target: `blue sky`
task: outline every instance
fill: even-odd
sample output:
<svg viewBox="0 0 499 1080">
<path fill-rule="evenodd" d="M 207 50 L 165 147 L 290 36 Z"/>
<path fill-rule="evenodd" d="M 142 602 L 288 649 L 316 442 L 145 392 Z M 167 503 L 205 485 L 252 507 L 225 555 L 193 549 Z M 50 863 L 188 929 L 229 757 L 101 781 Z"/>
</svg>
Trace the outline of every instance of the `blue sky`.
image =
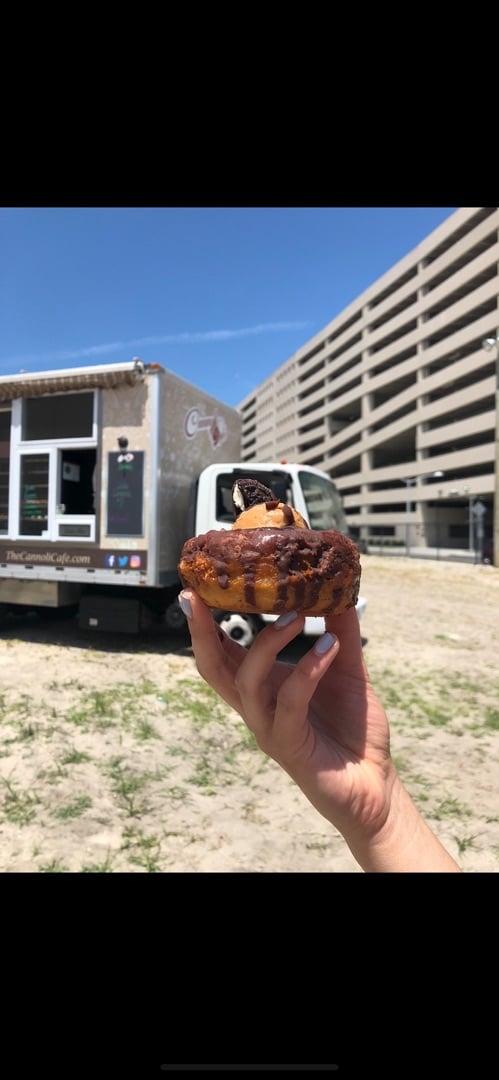
<svg viewBox="0 0 499 1080">
<path fill-rule="evenodd" d="M 0 375 L 127 361 L 138 355 L 146 362 L 157 362 L 231 405 L 235 405 L 457 209 L 453 207 L 186 207 L 74 208 L 66 207 L 0 207 Z"/>
</svg>

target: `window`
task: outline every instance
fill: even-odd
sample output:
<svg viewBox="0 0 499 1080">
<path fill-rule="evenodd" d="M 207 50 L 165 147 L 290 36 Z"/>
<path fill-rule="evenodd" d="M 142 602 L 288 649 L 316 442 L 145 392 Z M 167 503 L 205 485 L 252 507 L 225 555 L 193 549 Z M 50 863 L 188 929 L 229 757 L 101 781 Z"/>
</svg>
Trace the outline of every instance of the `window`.
<svg viewBox="0 0 499 1080">
<path fill-rule="evenodd" d="M 252 473 L 250 464 L 244 470 L 236 469 L 229 473 L 219 475 L 217 479 L 217 520 L 231 525 L 235 519 L 232 498 L 232 486 L 237 479 L 252 477 L 271 490 L 276 498 L 285 503 L 291 503 L 291 483 L 289 477 L 285 472 L 259 471 Z"/>
<path fill-rule="evenodd" d="M 20 485 L 20 512 L 19 531 L 21 535 L 40 536 L 47 530 L 48 514 L 49 482 L 49 467 L 50 463 L 49 454 L 29 454 L 21 457 Z"/>
<path fill-rule="evenodd" d="M 94 393 L 76 393 L 75 394 L 51 395 L 33 398 L 27 398 L 23 401 L 22 416 L 22 441 L 29 441 L 91 438 L 93 433 Z"/>
<path fill-rule="evenodd" d="M 307 508 L 309 525 L 312 530 L 336 529 L 344 532 L 348 532 L 341 496 L 333 482 L 325 477 L 318 476 L 301 470 L 299 476 Z"/>
</svg>

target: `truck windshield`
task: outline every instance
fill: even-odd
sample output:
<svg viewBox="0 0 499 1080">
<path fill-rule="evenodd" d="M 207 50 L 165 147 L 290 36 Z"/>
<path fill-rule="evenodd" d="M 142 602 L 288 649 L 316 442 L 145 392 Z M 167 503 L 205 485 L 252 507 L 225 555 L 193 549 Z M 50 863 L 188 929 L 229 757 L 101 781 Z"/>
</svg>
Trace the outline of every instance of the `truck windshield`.
<svg viewBox="0 0 499 1080">
<path fill-rule="evenodd" d="M 234 522 L 234 514 L 232 502 L 232 485 L 238 479 L 252 477 L 271 490 L 277 499 L 286 503 L 292 503 L 292 490 L 290 478 L 286 473 L 273 470 L 262 470 L 252 471 L 251 465 L 244 469 L 234 469 L 229 473 L 220 474 L 217 478 L 217 507 L 216 516 L 218 521 L 230 523 Z"/>
<path fill-rule="evenodd" d="M 299 471 L 299 478 L 307 509 L 310 528 L 319 530 L 334 529 L 347 533 L 348 529 L 347 522 L 343 507 L 341 496 L 333 482 L 327 478 L 303 471 Z"/>
</svg>

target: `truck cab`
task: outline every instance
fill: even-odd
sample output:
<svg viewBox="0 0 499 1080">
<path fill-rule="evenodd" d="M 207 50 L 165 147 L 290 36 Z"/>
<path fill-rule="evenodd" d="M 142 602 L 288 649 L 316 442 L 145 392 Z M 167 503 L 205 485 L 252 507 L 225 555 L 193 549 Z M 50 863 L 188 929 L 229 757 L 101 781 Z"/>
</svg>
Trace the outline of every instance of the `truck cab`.
<svg viewBox="0 0 499 1080">
<path fill-rule="evenodd" d="M 270 488 L 279 500 L 293 506 L 307 521 L 311 529 L 336 529 L 348 535 L 348 527 L 340 493 L 327 473 L 310 466 L 284 462 L 233 462 L 208 465 L 201 473 L 197 483 L 193 508 L 192 535 L 198 535 L 212 529 L 231 528 L 234 518 L 232 502 L 232 485 L 239 478 L 253 478 Z M 215 617 L 226 633 L 235 640 L 248 647 L 264 624 L 275 620 L 276 616 L 216 611 Z M 315 636 L 324 633 L 324 619 L 320 617 L 306 617 L 304 634 Z M 361 618 L 366 606 L 366 600 L 360 596 L 357 605 L 357 614 Z"/>
</svg>

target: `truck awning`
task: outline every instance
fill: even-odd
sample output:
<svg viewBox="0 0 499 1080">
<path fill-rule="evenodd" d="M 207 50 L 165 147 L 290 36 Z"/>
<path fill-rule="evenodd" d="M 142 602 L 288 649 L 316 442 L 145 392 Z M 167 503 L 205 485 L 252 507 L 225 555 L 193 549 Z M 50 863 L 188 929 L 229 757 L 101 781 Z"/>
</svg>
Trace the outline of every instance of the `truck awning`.
<svg viewBox="0 0 499 1080">
<path fill-rule="evenodd" d="M 72 390 L 76 391 L 88 389 L 103 388 L 113 388 L 123 385 L 134 385 L 138 382 L 142 382 L 144 377 L 144 365 L 140 363 L 125 368 L 104 370 L 104 369 L 63 371 L 59 374 L 52 372 L 45 375 L 22 375 L 14 376 L 10 379 L 0 379 L 0 401 L 6 401 L 21 397 L 33 397 Z"/>
</svg>

